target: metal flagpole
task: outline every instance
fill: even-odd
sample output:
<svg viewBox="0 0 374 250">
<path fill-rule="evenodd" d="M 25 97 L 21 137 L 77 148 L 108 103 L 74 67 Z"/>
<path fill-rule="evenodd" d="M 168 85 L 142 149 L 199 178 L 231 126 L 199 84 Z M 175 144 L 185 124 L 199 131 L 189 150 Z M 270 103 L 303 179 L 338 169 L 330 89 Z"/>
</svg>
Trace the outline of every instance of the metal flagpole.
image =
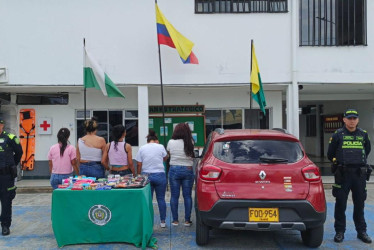
<svg viewBox="0 0 374 250">
<path fill-rule="evenodd" d="M 253 61 L 252 63 L 253 53 L 253 39 L 251 39 L 251 53 L 250 68 L 250 78 L 251 78 L 252 70 L 252 65 Z M 252 86 L 251 79 L 250 80 L 250 110 L 252 110 Z"/>
<path fill-rule="evenodd" d="M 159 62 L 160 78 L 161 96 L 162 108 L 163 130 L 163 144 L 166 149 L 166 133 L 165 120 L 165 116 L 164 99 L 163 86 L 162 69 L 161 57 L 160 48 L 160 44 L 158 41 L 158 50 Z M 155 0 L 155 4 L 157 4 L 157 0 Z M 156 22 L 156 29 L 157 27 L 157 20 Z"/>
<path fill-rule="evenodd" d="M 85 44 L 85 38 L 83 38 L 83 78 L 84 94 L 84 119 L 86 122 L 86 94 L 85 77 L 85 70 L 86 62 L 85 64 L 86 59 Z"/>
</svg>

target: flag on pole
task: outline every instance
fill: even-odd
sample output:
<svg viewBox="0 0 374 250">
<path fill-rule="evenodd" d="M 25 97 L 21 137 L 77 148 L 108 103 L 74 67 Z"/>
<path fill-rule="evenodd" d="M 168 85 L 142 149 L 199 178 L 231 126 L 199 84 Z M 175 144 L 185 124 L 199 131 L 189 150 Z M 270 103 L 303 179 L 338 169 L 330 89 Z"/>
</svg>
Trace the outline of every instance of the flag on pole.
<svg viewBox="0 0 374 250">
<path fill-rule="evenodd" d="M 93 88 L 100 89 L 105 96 L 112 97 L 119 97 L 126 98 L 122 93 L 112 81 L 106 73 L 105 73 L 97 62 L 87 50 L 84 46 L 85 54 L 84 77 L 84 88 Z"/>
<path fill-rule="evenodd" d="M 178 51 L 182 61 L 185 64 L 198 64 L 198 60 L 192 51 L 192 48 L 195 44 L 185 37 L 175 29 L 171 23 L 167 20 L 158 7 L 156 3 L 156 19 L 157 25 L 158 43 L 174 48 Z"/>
<path fill-rule="evenodd" d="M 259 69 L 257 59 L 255 53 L 254 44 L 252 47 L 252 66 L 250 78 L 250 81 L 252 85 L 252 96 L 256 101 L 259 104 L 260 108 L 265 115 L 266 113 L 265 109 L 266 105 L 266 102 L 264 93 Z"/>
</svg>

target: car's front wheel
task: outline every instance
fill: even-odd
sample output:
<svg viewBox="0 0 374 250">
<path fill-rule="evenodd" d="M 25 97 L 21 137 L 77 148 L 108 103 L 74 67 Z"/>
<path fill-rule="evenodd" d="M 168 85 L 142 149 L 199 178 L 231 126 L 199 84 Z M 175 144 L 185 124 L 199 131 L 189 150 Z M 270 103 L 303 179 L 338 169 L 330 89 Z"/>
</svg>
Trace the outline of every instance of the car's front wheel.
<svg viewBox="0 0 374 250">
<path fill-rule="evenodd" d="M 322 244 L 324 231 L 324 226 L 322 225 L 320 226 L 315 228 L 311 228 L 304 231 L 301 231 L 301 235 L 302 239 L 303 242 L 306 246 L 315 248 L 320 246 Z"/>
<path fill-rule="evenodd" d="M 209 227 L 202 223 L 201 219 L 198 211 L 196 214 L 196 241 L 197 245 L 205 245 L 208 243 L 209 237 Z"/>
</svg>

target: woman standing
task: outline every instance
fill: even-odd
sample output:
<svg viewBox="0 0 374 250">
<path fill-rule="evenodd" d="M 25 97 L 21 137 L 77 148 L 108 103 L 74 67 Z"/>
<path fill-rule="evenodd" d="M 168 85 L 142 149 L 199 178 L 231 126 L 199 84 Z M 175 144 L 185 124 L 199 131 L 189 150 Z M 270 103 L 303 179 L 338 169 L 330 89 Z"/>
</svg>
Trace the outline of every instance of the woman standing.
<svg viewBox="0 0 374 250">
<path fill-rule="evenodd" d="M 184 226 L 191 226 L 192 222 L 191 221 L 192 199 L 191 194 L 194 181 L 194 177 L 192 165 L 193 165 L 194 146 L 191 131 L 188 125 L 184 123 L 179 123 L 175 128 L 171 140 L 168 142 L 167 149 L 170 155 L 170 159 L 169 180 L 171 192 L 171 198 L 170 203 L 173 220 L 172 225 L 176 226 L 179 224 L 178 217 L 178 205 L 180 193 L 180 189 L 182 186 L 182 192 L 184 200 L 185 212 L 185 219 Z"/>
<path fill-rule="evenodd" d="M 101 163 L 103 151 L 105 150 L 106 144 L 105 139 L 96 135 L 97 129 L 97 123 L 95 118 L 90 118 L 92 119 L 84 121 L 84 127 L 87 134 L 83 137 L 78 139 L 77 154 L 77 159 L 80 164 L 79 170 L 80 174 L 88 177 L 103 178 L 105 177 L 105 167 Z"/>
<path fill-rule="evenodd" d="M 137 166 L 137 173 L 147 174 L 150 181 L 152 197 L 155 190 L 160 216 L 160 226 L 165 229 L 166 225 L 165 221 L 166 217 L 166 207 L 165 196 L 167 180 L 163 163 L 168 157 L 165 149 L 163 145 L 158 144 L 158 139 L 154 131 L 151 129 L 147 137 L 147 144 L 141 147 L 138 152 L 136 156 Z"/>
<path fill-rule="evenodd" d="M 70 135 L 69 129 L 65 128 L 61 128 L 58 132 L 57 137 L 58 143 L 53 145 L 50 149 L 48 155 L 49 164 L 49 168 L 51 175 L 50 179 L 50 183 L 53 189 L 57 189 L 58 185 L 62 183 L 62 179 L 68 178 L 72 176 L 73 168 L 77 175 L 79 174 L 79 170 L 76 164 L 76 148 L 70 144 L 68 140 Z"/>
<path fill-rule="evenodd" d="M 109 162 L 112 168 L 110 174 L 118 174 L 122 176 L 129 174 L 135 174 L 132 157 L 132 148 L 130 144 L 126 143 L 124 139 L 126 135 L 126 131 L 124 126 L 120 124 L 113 127 L 112 133 L 113 141 L 107 144 L 103 154 L 102 163 L 106 168 L 109 168 Z"/>
</svg>

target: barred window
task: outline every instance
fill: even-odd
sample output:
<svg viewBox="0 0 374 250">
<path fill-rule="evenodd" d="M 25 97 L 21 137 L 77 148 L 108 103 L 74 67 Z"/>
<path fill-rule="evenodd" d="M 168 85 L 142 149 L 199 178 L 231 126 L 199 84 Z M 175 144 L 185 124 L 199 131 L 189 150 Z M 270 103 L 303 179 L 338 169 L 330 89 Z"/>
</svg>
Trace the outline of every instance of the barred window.
<svg viewBox="0 0 374 250">
<path fill-rule="evenodd" d="M 366 11 L 366 0 L 299 0 L 300 6 L 300 46 L 334 46 L 367 45 L 367 41 L 366 24 L 367 20 Z"/>
<path fill-rule="evenodd" d="M 287 0 L 195 0 L 195 13 L 275 13 L 286 12 L 288 11 Z"/>
</svg>

